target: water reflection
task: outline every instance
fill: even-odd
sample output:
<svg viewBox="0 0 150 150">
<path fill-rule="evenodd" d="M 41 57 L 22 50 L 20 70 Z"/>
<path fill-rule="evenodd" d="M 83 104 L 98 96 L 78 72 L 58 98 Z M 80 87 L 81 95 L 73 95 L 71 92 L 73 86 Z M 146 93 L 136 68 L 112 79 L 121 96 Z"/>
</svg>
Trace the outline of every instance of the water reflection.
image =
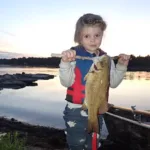
<svg viewBox="0 0 150 150">
<path fill-rule="evenodd" d="M 140 80 L 144 80 L 142 79 L 146 80 L 150 80 L 150 72 L 127 72 L 124 78 L 124 79 L 129 80 L 138 80 L 136 79 Z"/>
<path fill-rule="evenodd" d="M 66 88 L 61 85 L 59 80 L 58 73 L 58 69 L 44 68 L 17 68 L 0 68 L 0 74 L 10 73 L 10 74 L 23 72 L 30 73 L 45 73 L 49 74 L 58 75 L 54 79 L 46 80 L 41 80 L 37 81 L 38 86 L 30 87 L 26 87 L 22 89 L 16 90 L 8 89 L 4 89 L 0 94 L 0 115 L 2 116 L 13 117 L 17 119 L 25 121 L 30 123 L 56 127 L 60 128 L 64 127 L 63 115 L 63 111 L 66 104 L 65 97 Z M 150 100 L 149 102 L 150 94 L 149 90 L 150 84 L 150 74 L 147 72 L 127 72 L 125 77 L 121 84 L 116 88 L 110 90 L 109 102 L 118 106 L 126 107 L 130 107 L 136 105 L 138 109 L 146 110 L 150 110 Z"/>
</svg>

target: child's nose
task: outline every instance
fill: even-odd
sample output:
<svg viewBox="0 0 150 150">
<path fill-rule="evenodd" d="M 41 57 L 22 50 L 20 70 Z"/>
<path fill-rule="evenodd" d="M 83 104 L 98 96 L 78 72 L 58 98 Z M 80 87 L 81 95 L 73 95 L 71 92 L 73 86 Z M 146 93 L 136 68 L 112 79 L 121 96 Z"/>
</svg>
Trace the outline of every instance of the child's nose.
<svg viewBox="0 0 150 150">
<path fill-rule="evenodd" d="M 93 42 L 95 41 L 95 37 L 91 37 L 90 41 Z"/>
</svg>

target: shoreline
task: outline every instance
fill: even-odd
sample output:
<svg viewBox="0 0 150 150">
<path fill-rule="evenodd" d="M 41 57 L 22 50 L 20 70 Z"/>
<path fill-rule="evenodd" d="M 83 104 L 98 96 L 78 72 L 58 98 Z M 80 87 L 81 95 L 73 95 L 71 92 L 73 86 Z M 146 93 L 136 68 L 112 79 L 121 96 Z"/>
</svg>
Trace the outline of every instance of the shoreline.
<svg viewBox="0 0 150 150">
<path fill-rule="evenodd" d="M 27 146 L 36 148 L 52 150 L 50 149 L 60 149 L 60 150 L 68 148 L 67 147 L 66 140 L 64 130 L 62 129 L 60 129 L 49 127 L 37 125 L 33 125 L 28 123 L 19 121 L 13 118 L 9 119 L 2 116 L 0 116 L 0 132 L 3 133 L 14 132 L 16 131 L 20 133 L 22 137 L 28 138 L 26 144 Z"/>
<path fill-rule="evenodd" d="M 19 68 L 48 68 L 55 69 L 59 69 L 59 66 L 55 66 L 45 65 L 37 66 L 39 65 L 10 65 L 0 64 L 0 68 L 1 67 L 5 68 L 4 67 Z M 150 72 L 150 68 L 138 67 L 128 67 L 127 71 L 130 72 L 136 72 L 141 71 Z"/>
<path fill-rule="evenodd" d="M 44 65 L 40 66 L 33 66 L 35 65 L 31 66 L 19 65 L 1 65 L 0 63 L 0 67 L 4 67 L 2 68 L 6 67 L 13 68 L 47 68 L 54 69 L 58 69 L 58 67 L 48 66 L 42 66 Z"/>
<path fill-rule="evenodd" d="M 63 129 L 61 129 L 49 127 L 37 125 L 35 125 L 28 123 L 19 121 L 13 118 L 9 119 L 2 116 L 0 116 L 0 133 L 8 133 L 8 132 L 12 133 L 17 131 L 19 134 L 21 139 L 22 138 L 26 138 L 25 150 L 68 150 L 66 140 L 66 136 Z M 126 150 L 127 148 L 127 145 L 125 145 L 129 143 L 117 143 L 114 141 L 108 136 L 108 139 L 104 140 L 101 141 L 101 147 L 97 149 L 100 150 L 110 150 L 108 149 L 114 150 L 119 149 Z M 127 149 L 129 150 L 131 150 L 132 149 Z"/>
</svg>

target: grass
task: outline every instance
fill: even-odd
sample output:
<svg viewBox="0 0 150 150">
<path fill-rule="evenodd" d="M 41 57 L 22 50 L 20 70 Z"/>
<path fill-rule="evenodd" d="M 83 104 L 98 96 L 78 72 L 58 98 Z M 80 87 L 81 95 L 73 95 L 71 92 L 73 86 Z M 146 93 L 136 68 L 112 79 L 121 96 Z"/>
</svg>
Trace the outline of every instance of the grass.
<svg viewBox="0 0 150 150">
<path fill-rule="evenodd" d="M 21 139 L 19 136 L 19 133 L 17 132 L 12 133 L 14 132 L 12 132 L 7 133 L 6 135 L 2 135 L 0 138 L 0 150 L 24 150 L 26 141 L 26 139 L 24 138 Z"/>
</svg>

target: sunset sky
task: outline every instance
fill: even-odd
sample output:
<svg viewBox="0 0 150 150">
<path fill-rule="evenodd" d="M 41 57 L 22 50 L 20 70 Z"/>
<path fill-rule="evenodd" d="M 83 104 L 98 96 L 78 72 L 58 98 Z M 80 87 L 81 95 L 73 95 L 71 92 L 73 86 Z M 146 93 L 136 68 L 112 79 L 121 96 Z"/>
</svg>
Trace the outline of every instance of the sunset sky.
<svg viewBox="0 0 150 150">
<path fill-rule="evenodd" d="M 111 55 L 117 55 L 121 53 L 124 53 L 144 56 L 150 54 L 150 0 L 0 0 L 0 21 L 1 19 L 0 28 L 0 51 L 5 51 L 21 53 L 25 53 L 34 55 L 35 54 L 40 56 L 49 57 L 51 53 L 60 53 L 64 50 L 68 49 L 74 45 L 73 38 L 74 34 L 75 24 L 78 18 L 82 15 L 86 13 L 93 13 L 101 15 L 107 23 L 108 27 L 105 33 L 102 45 L 101 47 Z"/>
</svg>

